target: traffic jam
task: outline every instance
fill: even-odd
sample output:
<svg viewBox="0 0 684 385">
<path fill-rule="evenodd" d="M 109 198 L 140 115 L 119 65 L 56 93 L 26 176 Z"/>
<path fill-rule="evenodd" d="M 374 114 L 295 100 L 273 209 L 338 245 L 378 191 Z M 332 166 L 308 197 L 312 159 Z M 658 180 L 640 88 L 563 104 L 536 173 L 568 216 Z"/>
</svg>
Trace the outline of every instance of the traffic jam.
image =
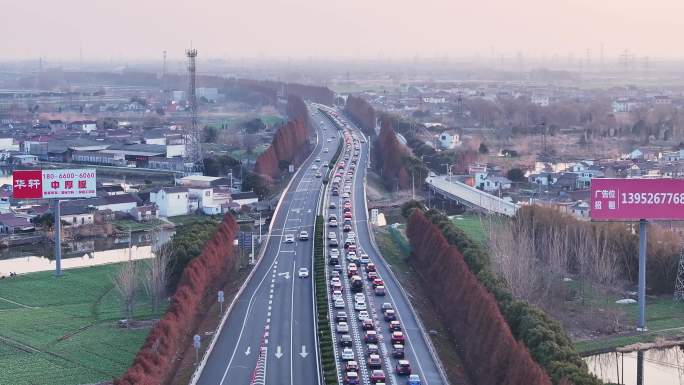
<svg viewBox="0 0 684 385">
<path fill-rule="evenodd" d="M 392 303 L 387 296 L 383 279 L 378 272 L 374 263 L 357 242 L 357 225 L 366 227 L 367 216 L 355 220 L 353 203 L 354 185 L 363 139 L 347 127 L 343 132 L 344 151 L 331 173 L 331 184 L 325 212 L 327 256 L 326 278 L 329 283 L 329 302 L 331 325 L 334 337 L 339 379 L 346 385 L 365 384 L 403 384 L 416 385 L 421 384 L 419 376 L 412 372 L 411 364 L 404 354 L 405 338 L 402 327 Z M 360 208 L 361 213 L 366 208 Z"/>
</svg>

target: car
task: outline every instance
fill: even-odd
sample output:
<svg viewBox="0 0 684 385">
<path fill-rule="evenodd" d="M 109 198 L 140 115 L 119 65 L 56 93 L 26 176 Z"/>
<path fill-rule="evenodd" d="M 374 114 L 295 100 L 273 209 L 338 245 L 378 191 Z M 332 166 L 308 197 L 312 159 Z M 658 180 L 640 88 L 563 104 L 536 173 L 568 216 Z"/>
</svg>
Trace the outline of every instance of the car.
<svg viewBox="0 0 684 385">
<path fill-rule="evenodd" d="M 363 289 L 363 282 L 360 276 L 356 275 L 352 275 L 350 279 L 350 283 L 351 291 L 354 292 L 361 292 Z"/>
<path fill-rule="evenodd" d="M 343 308 L 345 307 L 345 303 L 343 299 L 336 299 L 334 302 L 334 307 L 337 308 Z"/>
<path fill-rule="evenodd" d="M 384 371 L 378 369 L 371 371 L 370 379 L 371 383 L 375 384 L 381 382 L 385 382 L 386 377 Z"/>
<path fill-rule="evenodd" d="M 321 162 L 321 158 L 319 157 L 318 156 L 315 160 L 315 162 Z"/>
<path fill-rule="evenodd" d="M 342 195 L 343 198 L 349 198 L 350 196 L 351 195 L 347 192 L 344 192 Z"/>
<path fill-rule="evenodd" d="M 369 261 L 366 265 L 365 267 L 367 272 L 376 272 L 376 268 L 375 264 L 374 264 Z M 362 259 L 364 255 L 365 254 L 362 254 Z M 365 257 L 368 257 L 366 254 Z"/>
<path fill-rule="evenodd" d="M 327 147 L 323 149 L 324 154 L 325 153 L 328 153 L 329 151 L 329 150 Z"/>
<path fill-rule="evenodd" d="M 364 342 L 369 343 L 377 343 L 378 341 L 378 336 L 376 331 L 374 330 L 367 330 L 364 337 Z"/>
<path fill-rule="evenodd" d="M 320 171 L 319 171 L 315 173 L 315 177 L 317 178 L 321 178 L 322 177 L 322 173 L 321 175 Z"/>
<path fill-rule="evenodd" d="M 301 232 L 300 230 L 299 239 L 300 241 L 304 241 L 308 240 L 308 232 L 304 230 L 302 230 Z"/>
<path fill-rule="evenodd" d="M 355 301 L 361 302 L 365 302 L 365 297 L 363 293 L 356 293 L 354 296 Z"/>
<path fill-rule="evenodd" d="M 333 270 L 338 272 L 342 272 L 343 269 L 341 265 L 339 264 L 337 264 L 333 266 Z"/>
<path fill-rule="evenodd" d="M 359 321 L 370 320 L 371 318 L 368 312 L 368 311 L 363 310 L 365 311 L 359 311 L 358 317 Z"/>
<path fill-rule="evenodd" d="M 343 347 L 351 347 L 353 344 L 353 340 L 350 334 L 342 334 L 341 336 L 340 334 L 338 341 L 340 346 Z"/>
<path fill-rule="evenodd" d="M 365 310 L 367 309 L 367 306 L 365 302 L 355 302 L 354 307 L 354 309 L 358 311 Z"/>
<path fill-rule="evenodd" d="M 363 319 L 362 322 L 362 330 L 374 330 L 375 328 L 375 326 L 372 320 L 370 319 Z"/>
<path fill-rule="evenodd" d="M 348 372 L 358 372 L 359 370 L 359 366 L 357 362 L 353 360 L 352 361 L 348 361 L 345 366 L 345 371 Z"/>
<path fill-rule="evenodd" d="M 368 255 L 364 253 L 361 253 L 359 257 L 359 259 L 360 263 L 366 265 L 370 263 L 370 259 Z M 375 271 L 373 267 L 373 270 L 369 270 L 367 266 L 366 268 L 366 271 Z"/>
<path fill-rule="evenodd" d="M 345 311 L 338 311 L 336 315 L 336 322 L 347 322 L 347 315 Z"/>
<path fill-rule="evenodd" d="M 298 277 L 301 278 L 305 278 L 309 277 L 309 272 L 307 268 L 305 267 L 301 267 L 303 268 L 299 268 L 298 273 Z"/>
<path fill-rule="evenodd" d="M 373 281 L 376 279 L 380 278 L 379 277 L 377 273 L 378 272 L 368 272 L 367 275 L 367 279 L 372 282 Z"/>
<path fill-rule="evenodd" d="M 336 327 L 337 333 L 343 334 L 344 333 L 349 333 L 349 327 L 347 323 L 348 322 L 339 322 Z"/>
<path fill-rule="evenodd" d="M 336 239 L 337 236 L 336 233 L 331 231 L 328 235 L 328 239 Z"/>
<path fill-rule="evenodd" d="M 403 332 L 399 331 L 394 331 L 396 332 L 392 332 L 391 337 L 392 344 L 401 344 L 403 345 L 405 339 L 404 336 Z"/>
<path fill-rule="evenodd" d="M 331 277 L 333 277 L 340 278 L 341 276 L 339 271 L 332 271 L 331 273 Z"/>
<path fill-rule="evenodd" d="M 382 361 L 379 355 L 375 354 L 371 354 L 368 359 L 367 361 L 367 365 L 369 369 L 373 370 L 374 369 L 381 369 L 382 365 Z"/>
<path fill-rule="evenodd" d="M 337 207 L 335 202 L 331 202 L 329 205 L 329 209 L 336 209 L 336 207 Z"/>
<path fill-rule="evenodd" d="M 416 374 L 411 374 L 409 377 L 407 384 L 408 385 L 421 385 L 421 381 L 419 376 Z"/>
<path fill-rule="evenodd" d="M 317 170 L 318 168 L 319 167 L 315 164 L 314 163 L 311 167 L 312 170 Z"/>
<path fill-rule="evenodd" d="M 392 304 L 388 302 L 384 302 L 381 306 L 381 311 L 385 312 L 384 311 L 389 309 L 393 309 L 393 308 Z"/>
<path fill-rule="evenodd" d="M 338 292 L 343 292 L 343 287 L 341 283 L 342 282 L 334 282 L 332 283 L 331 284 L 331 292 L 340 291 Z"/>
<path fill-rule="evenodd" d="M 333 228 L 338 227 L 338 223 L 336 219 L 331 219 L 328 226 Z"/>
<path fill-rule="evenodd" d="M 331 248 L 329 251 L 330 258 L 331 257 L 339 257 L 339 249 L 335 248 Z"/>
<path fill-rule="evenodd" d="M 385 288 L 383 285 L 379 285 L 374 288 L 374 294 L 377 296 L 385 296 L 386 292 Z"/>
<path fill-rule="evenodd" d="M 344 208 L 350 208 L 352 207 L 352 203 L 349 201 L 348 201 L 344 203 Z"/>
<path fill-rule="evenodd" d="M 359 376 L 357 372 L 347 372 L 346 374 L 345 372 L 344 383 L 346 385 L 356 385 L 360 384 Z"/>
<path fill-rule="evenodd" d="M 392 356 L 395 358 L 400 359 L 404 358 L 405 355 L 404 348 L 403 344 L 393 344 L 392 352 Z"/>
<path fill-rule="evenodd" d="M 344 348 L 341 354 L 342 360 L 348 361 L 350 360 L 354 360 L 354 353 L 352 349 L 350 348 Z"/>
<path fill-rule="evenodd" d="M 336 287 L 338 286 L 337 284 L 333 284 L 333 290 L 331 296 L 333 300 L 333 301 L 342 300 L 343 300 L 343 295 L 341 290 L 337 290 Z"/>
<path fill-rule="evenodd" d="M 286 234 L 284 238 L 284 242 L 289 244 L 294 243 L 294 235 L 292 234 Z"/>
<path fill-rule="evenodd" d="M 375 344 L 369 344 L 366 346 L 369 357 L 370 356 L 376 354 L 374 355 L 379 355 L 379 347 Z"/>
<path fill-rule="evenodd" d="M 397 375 L 410 375 L 412 370 L 409 361 L 403 359 L 398 361 L 396 367 L 395 365 L 395 370 Z"/>
<path fill-rule="evenodd" d="M 339 243 L 337 239 L 335 238 L 331 239 L 330 239 L 328 243 L 330 247 L 338 247 L 339 245 Z"/>
<path fill-rule="evenodd" d="M 394 310 L 390 309 L 389 309 L 384 312 L 384 320 L 390 322 L 388 321 L 396 320 L 396 315 Z"/>
<path fill-rule="evenodd" d="M 352 230 L 352 226 L 349 224 L 345 224 L 343 227 L 343 231 L 346 232 L 348 232 Z"/>
<path fill-rule="evenodd" d="M 384 281 L 381 281 L 383 280 L 379 278 L 375 278 L 372 282 L 372 284 L 374 288 L 378 286 L 384 286 Z"/>
<path fill-rule="evenodd" d="M 331 142 L 332 140 L 333 139 L 329 138 L 328 137 L 327 142 Z"/>
<path fill-rule="evenodd" d="M 395 321 L 390 321 L 389 326 L 389 331 L 392 332 L 396 331 L 400 331 L 402 330 L 401 325 L 399 321 L 393 320 Z"/>
<path fill-rule="evenodd" d="M 348 212 L 344 213 L 344 218 L 352 219 L 350 218 L 352 218 L 352 214 L 351 212 Z"/>
</svg>

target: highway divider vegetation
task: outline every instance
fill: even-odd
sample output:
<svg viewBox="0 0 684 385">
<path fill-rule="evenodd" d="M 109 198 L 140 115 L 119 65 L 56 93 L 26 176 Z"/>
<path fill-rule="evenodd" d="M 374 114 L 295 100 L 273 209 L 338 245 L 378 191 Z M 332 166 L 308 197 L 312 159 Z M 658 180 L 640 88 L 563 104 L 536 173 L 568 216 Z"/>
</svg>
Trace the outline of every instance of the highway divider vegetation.
<svg viewBox="0 0 684 385">
<path fill-rule="evenodd" d="M 463 347 L 463 359 L 472 378 L 479 384 L 544 384 L 548 383 L 547 373 L 554 384 L 597 385 L 603 383 L 590 373 L 561 326 L 538 308 L 526 302 L 514 298 L 504 281 L 491 270 L 489 254 L 480 245 L 472 241 L 443 214 L 435 210 L 426 210 L 420 203 L 413 201 L 402 206 L 402 213 L 408 220 L 407 234 L 412 251 L 409 261 L 413 264 L 423 282 L 429 289 L 431 300 L 449 327 L 451 332 Z M 539 366 L 546 372 L 540 374 Z"/>
<path fill-rule="evenodd" d="M 176 291 L 165 314 L 153 327 L 130 367 L 119 379 L 114 380 L 114 385 L 155 385 L 164 383 L 173 377 L 176 368 L 174 364 L 191 343 L 194 332 L 207 308 L 215 302 L 216 292 L 237 267 L 238 258 L 233 243 L 239 227 L 231 215 L 227 214 L 219 225 L 211 238 L 204 245 L 199 256 L 191 260 L 184 269 Z"/>
<path fill-rule="evenodd" d="M 336 363 L 333 346 L 334 342 L 332 335 L 329 314 L 329 307 L 327 295 L 327 285 L 325 271 L 325 263 L 324 248 L 325 242 L 324 231 L 325 227 L 322 215 L 317 215 L 315 224 L 314 237 L 315 242 L 314 249 L 314 275 L 318 329 L 319 344 L 321 356 L 320 358 L 324 377 L 324 383 L 327 385 L 339 385 L 338 381 Z"/>
</svg>

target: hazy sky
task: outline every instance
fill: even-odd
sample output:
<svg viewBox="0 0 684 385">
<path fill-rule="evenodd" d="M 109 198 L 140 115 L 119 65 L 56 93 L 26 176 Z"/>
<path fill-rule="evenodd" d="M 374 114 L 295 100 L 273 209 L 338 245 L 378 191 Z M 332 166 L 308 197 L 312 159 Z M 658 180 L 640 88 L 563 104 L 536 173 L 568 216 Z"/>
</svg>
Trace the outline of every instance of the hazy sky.
<svg viewBox="0 0 684 385">
<path fill-rule="evenodd" d="M 615 57 L 626 48 L 640 56 L 684 58 L 680 41 L 684 34 L 684 0 L 393 0 L 47 0 L 0 0 L 0 61 L 18 58 L 78 59 L 81 49 L 84 61 L 119 59 L 129 60 L 161 58 L 161 50 L 168 50 L 170 59 L 181 59 L 184 49 L 192 42 L 203 58 L 275 57 L 337 57 L 350 58 L 463 56 L 488 58 L 495 54 L 515 55 L 520 51 L 527 56 L 567 58 L 571 51 L 576 57 L 585 57 L 589 48 L 593 60 L 599 60 L 601 43 L 607 58 Z"/>
</svg>

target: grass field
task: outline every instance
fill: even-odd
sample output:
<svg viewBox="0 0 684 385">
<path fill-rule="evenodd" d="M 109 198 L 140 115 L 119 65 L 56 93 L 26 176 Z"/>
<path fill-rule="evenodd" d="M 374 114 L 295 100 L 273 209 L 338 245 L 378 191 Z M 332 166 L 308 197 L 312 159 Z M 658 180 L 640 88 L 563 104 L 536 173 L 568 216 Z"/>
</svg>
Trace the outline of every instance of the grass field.
<svg viewBox="0 0 684 385">
<path fill-rule="evenodd" d="M 473 240 L 478 242 L 482 244 L 486 243 L 487 238 L 484 226 L 481 220 L 480 216 L 469 214 L 464 215 L 457 215 L 450 218 L 453 223 L 458 227 L 465 232 L 467 236 Z"/>
<path fill-rule="evenodd" d="M 118 295 L 112 284 L 112 277 L 118 269 L 118 264 L 67 270 L 60 279 L 55 279 L 50 272 L 34 273 L 0 281 L 0 369 L 0 384 L 27 385 L 39 384 L 70 385 L 90 383 L 111 379 L 121 374 L 128 366 L 148 333 L 147 329 L 133 330 L 117 328 L 116 321 L 121 318 Z M 134 316 L 138 320 L 156 318 L 148 298 L 141 289 Z"/>
<path fill-rule="evenodd" d="M 113 224 L 118 230 L 123 231 L 130 231 L 134 232 L 139 231 L 152 230 L 166 224 L 166 222 L 158 219 L 154 219 L 148 222 L 139 222 L 129 219 L 120 219 L 113 222 Z"/>
</svg>

